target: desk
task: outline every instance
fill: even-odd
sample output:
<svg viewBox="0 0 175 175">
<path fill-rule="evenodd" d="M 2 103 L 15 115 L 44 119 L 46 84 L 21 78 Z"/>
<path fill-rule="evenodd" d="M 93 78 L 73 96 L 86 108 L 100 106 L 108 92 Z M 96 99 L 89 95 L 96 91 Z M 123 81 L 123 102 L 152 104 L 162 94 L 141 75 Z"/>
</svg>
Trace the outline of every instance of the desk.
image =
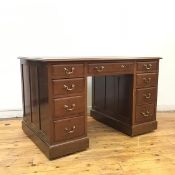
<svg viewBox="0 0 175 175">
<path fill-rule="evenodd" d="M 49 159 L 57 158 L 66 155 L 87 149 L 89 146 L 89 140 L 87 136 L 87 77 L 92 75 L 92 105 L 91 116 L 97 120 L 106 124 L 130 136 L 134 136 L 152 131 L 157 128 L 156 114 L 157 92 L 159 61 L 159 57 L 125 57 L 117 57 L 63 58 L 56 57 L 48 58 L 36 58 L 20 57 L 22 83 L 23 105 L 23 109 L 24 113 L 23 117 L 22 126 L 23 131 L 27 134 Z"/>
</svg>

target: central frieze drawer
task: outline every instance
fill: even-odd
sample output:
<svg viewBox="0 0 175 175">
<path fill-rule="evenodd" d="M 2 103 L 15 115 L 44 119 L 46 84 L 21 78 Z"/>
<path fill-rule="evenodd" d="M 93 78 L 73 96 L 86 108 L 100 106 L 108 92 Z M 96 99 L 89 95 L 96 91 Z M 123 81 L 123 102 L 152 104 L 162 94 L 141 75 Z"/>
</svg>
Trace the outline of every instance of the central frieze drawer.
<svg viewBox="0 0 175 175">
<path fill-rule="evenodd" d="M 60 65 L 51 65 L 51 74 L 52 78 L 66 78 L 79 77 L 83 77 L 84 75 L 84 65 L 82 64 L 64 64 Z"/>
<path fill-rule="evenodd" d="M 98 64 L 89 64 L 88 67 L 88 74 L 92 75 L 96 74 L 94 75 L 101 75 L 110 74 L 112 73 L 113 74 L 122 72 L 120 73 L 132 73 L 134 68 L 134 64 L 132 63 L 100 63 Z"/>
<path fill-rule="evenodd" d="M 136 103 L 137 105 L 141 105 L 149 103 L 155 103 L 157 98 L 157 88 L 146 88 L 142 89 L 137 89 L 136 92 Z"/>
<path fill-rule="evenodd" d="M 83 136 L 84 134 L 85 136 L 85 117 L 77 117 L 79 118 L 63 119 L 65 120 L 55 121 L 54 124 L 54 130 L 55 140 L 56 142 L 61 141 L 67 140 Z"/>
<path fill-rule="evenodd" d="M 76 116 L 85 115 L 85 101 L 83 96 L 75 96 L 77 97 L 73 97 L 63 98 L 53 99 L 54 107 L 54 117 L 57 118 L 67 118 L 71 116 Z"/>
<path fill-rule="evenodd" d="M 149 87 L 153 86 L 157 86 L 158 76 L 158 74 L 156 73 L 149 73 L 147 74 L 137 74 L 136 79 L 136 84 L 137 88 Z"/>
<path fill-rule="evenodd" d="M 56 80 L 52 80 L 53 94 L 53 96 L 62 96 L 66 95 L 70 96 L 79 94 L 80 93 L 84 92 L 85 84 L 85 82 L 83 78 L 76 78 L 74 79 L 68 79 Z"/>
</svg>

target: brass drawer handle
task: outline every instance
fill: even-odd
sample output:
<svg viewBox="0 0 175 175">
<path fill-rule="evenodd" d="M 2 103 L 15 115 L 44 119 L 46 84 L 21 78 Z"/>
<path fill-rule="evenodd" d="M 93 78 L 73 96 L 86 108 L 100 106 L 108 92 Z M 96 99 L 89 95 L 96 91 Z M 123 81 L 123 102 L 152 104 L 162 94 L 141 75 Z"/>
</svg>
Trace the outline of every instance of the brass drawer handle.
<svg viewBox="0 0 175 175">
<path fill-rule="evenodd" d="M 70 129 L 69 129 L 66 127 L 65 129 L 66 133 L 71 134 L 75 132 L 76 126 L 75 125 Z"/>
<path fill-rule="evenodd" d="M 149 117 L 150 113 L 148 110 L 145 112 L 141 112 L 141 114 L 145 117 Z"/>
<path fill-rule="evenodd" d="M 95 67 L 96 71 L 98 72 L 102 72 L 104 70 L 104 66 L 99 66 L 101 67 Z"/>
<path fill-rule="evenodd" d="M 150 99 L 151 97 L 151 93 L 146 93 L 148 94 L 144 94 L 144 96 L 146 99 Z"/>
<path fill-rule="evenodd" d="M 148 70 L 150 70 L 152 68 L 152 64 L 144 64 L 144 67 Z"/>
<path fill-rule="evenodd" d="M 65 74 L 68 75 L 73 74 L 73 73 L 75 69 L 74 67 L 69 68 L 71 69 L 65 68 L 64 67 Z"/>
<path fill-rule="evenodd" d="M 71 91 L 75 88 L 75 84 L 72 84 L 71 87 L 69 87 L 66 85 L 64 85 L 64 87 L 67 91 Z"/>
<path fill-rule="evenodd" d="M 72 104 L 70 108 L 68 105 L 64 105 L 64 107 L 66 111 L 70 111 L 74 110 L 75 106 L 75 104 Z"/>
<path fill-rule="evenodd" d="M 128 66 L 123 64 L 119 67 L 124 68 L 126 68 Z"/>
<path fill-rule="evenodd" d="M 148 84 L 149 83 L 151 82 L 151 78 L 150 77 L 148 78 L 143 78 L 144 83 Z"/>
</svg>

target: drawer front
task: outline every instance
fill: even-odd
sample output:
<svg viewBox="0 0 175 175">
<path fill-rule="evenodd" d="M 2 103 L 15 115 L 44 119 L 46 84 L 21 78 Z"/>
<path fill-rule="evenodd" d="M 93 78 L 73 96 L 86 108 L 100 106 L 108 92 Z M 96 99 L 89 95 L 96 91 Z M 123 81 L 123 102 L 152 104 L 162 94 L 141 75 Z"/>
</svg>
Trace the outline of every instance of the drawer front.
<svg viewBox="0 0 175 175">
<path fill-rule="evenodd" d="M 137 74 L 136 80 L 136 84 L 137 88 L 148 87 L 157 86 L 158 76 L 159 75 L 155 73 L 152 73 L 148 74 Z"/>
<path fill-rule="evenodd" d="M 137 96 L 136 94 L 136 100 L 137 98 L 136 103 L 137 105 L 141 105 L 151 103 L 155 103 L 157 99 L 157 89 L 155 88 L 147 88 L 145 89 L 137 89 L 136 92 Z"/>
<path fill-rule="evenodd" d="M 83 78 L 77 78 L 75 79 L 70 79 L 56 80 L 52 80 L 53 94 L 53 96 L 57 97 L 58 96 L 65 96 L 65 95 L 67 96 L 76 95 L 80 93 L 83 93 L 85 88 L 85 82 Z"/>
<path fill-rule="evenodd" d="M 52 65 L 51 68 L 51 74 L 53 78 L 66 78 L 79 77 L 83 77 L 84 75 L 84 68 L 83 64 L 66 64 L 64 65 Z"/>
<path fill-rule="evenodd" d="M 78 96 L 76 97 L 72 97 L 55 99 L 53 100 L 54 104 L 54 117 L 57 118 L 61 119 L 62 118 L 67 118 L 71 116 L 72 117 L 76 116 L 80 116 L 85 115 L 85 98 L 82 96 Z"/>
<path fill-rule="evenodd" d="M 74 118 L 68 119 L 57 121 L 54 122 L 54 127 L 55 141 L 58 142 L 67 140 L 83 136 L 84 134 L 85 136 L 85 117 L 77 117 L 79 118 Z"/>
<path fill-rule="evenodd" d="M 93 75 L 98 75 L 113 74 L 121 72 L 122 73 L 129 73 L 133 72 L 134 66 L 134 64 L 132 63 L 102 63 L 98 64 L 89 64 L 88 67 L 88 74 Z"/>
<path fill-rule="evenodd" d="M 158 71 L 158 61 L 153 61 L 151 62 L 137 62 L 137 71 L 142 72 L 154 72 Z"/>
<path fill-rule="evenodd" d="M 155 110 L 155 105 L 153 104 L 147 104 L 149 105 L 137 106 L 136 109 L 136 113 L 135 122 L 138 123 L 148 122 L 154 120 L 155 118 L 156 113 Z"/>
</svg>

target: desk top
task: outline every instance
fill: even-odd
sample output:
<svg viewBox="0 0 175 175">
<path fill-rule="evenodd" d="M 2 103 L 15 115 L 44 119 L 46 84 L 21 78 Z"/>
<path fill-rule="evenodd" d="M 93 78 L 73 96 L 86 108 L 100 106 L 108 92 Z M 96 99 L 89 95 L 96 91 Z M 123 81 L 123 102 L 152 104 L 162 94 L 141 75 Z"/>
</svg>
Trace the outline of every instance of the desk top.
<svg viewBox="0 0 175 175">
<path fill-rule="evenodd" d="M 17 57 L 20 59 L 35 61 L 49 62 L 50 61 L 76 61 L 74 62 L 79 61 L 107 61 L 128 60 L 150 60 L 161 59 L 161 57 L 134 57 L 118 56 L 90 56 L 86 57 L 82 56 L 83 57 Z"/>
</svg>

